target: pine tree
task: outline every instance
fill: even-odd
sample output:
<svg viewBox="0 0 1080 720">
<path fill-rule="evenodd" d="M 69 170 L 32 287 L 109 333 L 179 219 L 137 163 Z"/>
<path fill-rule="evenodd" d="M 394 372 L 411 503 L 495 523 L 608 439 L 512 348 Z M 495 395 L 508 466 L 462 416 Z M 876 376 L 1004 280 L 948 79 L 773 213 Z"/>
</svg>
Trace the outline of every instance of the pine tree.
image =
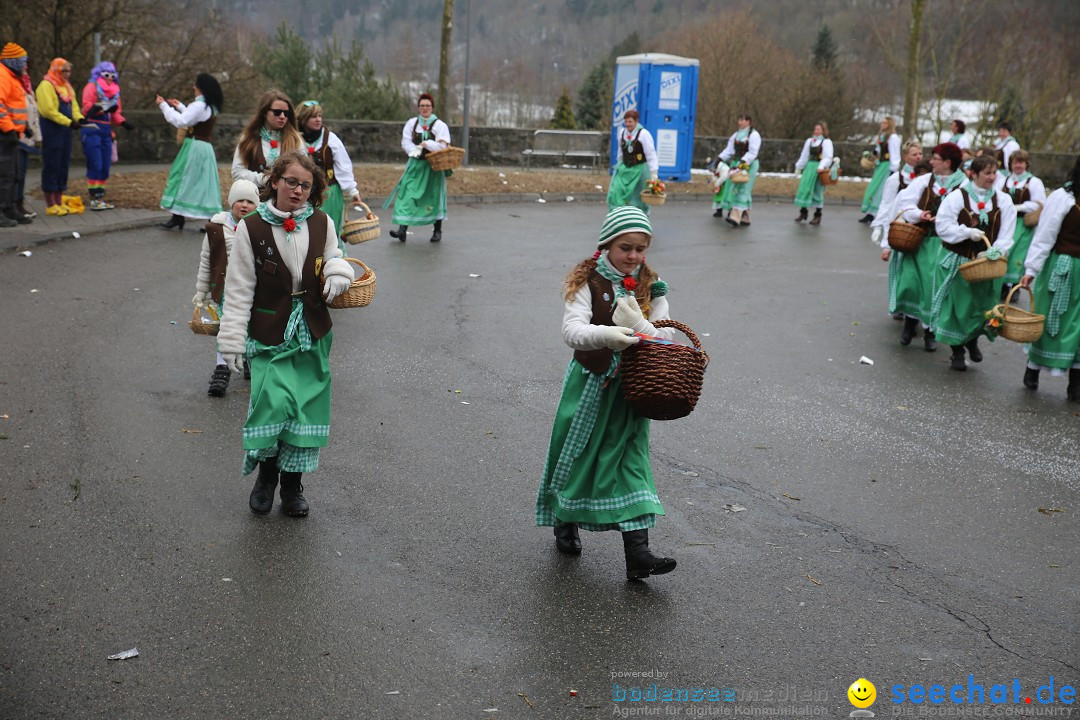
<svg viewBox="0 0 1080 720">
<path fill-rule="evenodd" d="M 579 89 L 575 106 L 576 125 L 582 129 L 597 130 L 607 129 L 607 119 L 610 114 L 614 79 L 611 67 L 612 63 L 606 59 L 591 70 L 582 83 Z"/>
<path fill-rule="evenodd" d="M 572 101 L 568 93 L 568 90 L 564 87 L 557 101 L 553 117 L 550 126 L 553 129 L 559 129 L 572 130 L 576 128 L 575 120 Z"/>
<path fill-rule="evenodd" d="M 816 70 L 823 71 L 828 71 L 835 68 L 837 55 L 837 47 L 833 39 L 830 31 L 827 25 L 822 25 L 816 40 L 813 50 L 813 65 Z"/>
<path fill-rule="evenodd" d="M 274 87 L 285 93 L 297 102 L 310 97 L 311 86 L 309 81 L 312 62 L 312 54 L 303 38 L 288 27 L 283 21 L 277 29 L 274 42 L 260 45 L 256 47 L 256 63 L 267 77 L 273 79 Z"/>
</svg>

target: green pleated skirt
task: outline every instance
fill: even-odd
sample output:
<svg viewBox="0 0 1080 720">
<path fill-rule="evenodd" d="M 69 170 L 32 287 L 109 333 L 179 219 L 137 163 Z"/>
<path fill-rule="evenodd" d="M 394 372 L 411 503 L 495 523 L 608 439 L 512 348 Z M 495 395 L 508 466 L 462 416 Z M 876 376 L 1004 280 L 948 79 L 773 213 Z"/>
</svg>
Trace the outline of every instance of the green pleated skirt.
<svg viewBox="0 0 1080 720">
<path fill-rule="evenodd" d="M 621 377 L 617 375 L 603 388 L 592 432 L 571 467 L 564 485 L 558 486 L 556 468 L 568 438 L 589 374 L 576 360 L 572 360 L 565 376 L 562 395 L 554 422 L 544 474 L 538 491 L 536 519 L 538 526 L 552 526 L 556 521 L 577 523 L 583 529 L 594 531 L 611 530 L 624 531 L 654 527 L 656 515 L 663 515 L 664 511 L 656 492 L 649 459 L 649 437 L 650 421 L 633 411 L 621 394 Z"/>
<path fill-rule="evenodd" d="M 174 214 L 196 219 L 209 218 L 222 210 L 221 194 L 216 157 L 211 143 L 189 137 L 184 140 L 170 170 L 160 203 L 161 208 Z"/>
<path fill-rule="evenodd" d="M 1000 293 L 1003 282 L 1002 277 L 969 284 L 957 270 L 950 286 L 944 295 L 940 309 L 931 319 L 930 324 L 939 340 L 953 346 L 961 345 L 986 334 L 985 327 L 987 320 L 985 313 L 1000 302 Z M 939 252 L 934 278 L 935 293 L 946 283 L 951 271 L 943 267 L 941 261 L 953 252 L 943 246 Z M 961 257 L 960 264 L 967 261 Z"/>
<path fill-rule="evenodd" d="M 934 287 L 934 273 L 941 246 L 940 238 L 936 236 L 927 236 L 915 253 L 908 254 L 893 250 L 890 258 L 888 271 L 889 285 L 889 313 L 901 312 L 909 316 L 918 318 L 924 324 L 931 325 L 931 311 Z"/>
<path fill-rule="evenodd" d="M 814 207 L 819 208 L 823 207 L 825 187 L 819 180 L 817 172 L 819 165 L 819 161 L 810 160 L 802 172 L 794 201 L 795 205 L 802 208 Z"/>
<path fill-rule="evenodd" d="M 1008 269 L 1003 279 L 1003 283 L 1016 284 L 1024 274 L 1026 257 L 1035 231 L 1034 227 L 1028 227 L 1023 224 L 1022 217 L 1018 215 L 1014 235 L 1014 243 L 1008 254 Z"/>
<path fill-rule="evenodd" d="M 861 212 L 874 215 L 878 212 L 884 188 L 884 183 L 890 174 L 889 163 L 879 161 L 876 166 L 872 175 L 871 180 L 864 194 L 861 206 Z"/>
<path fill-rule="evenodd" d="M 631 206 L 639 208 L 648 214 L 650 210 L 650 206 L 644 203 L 640 196 L 645 187 L 648 167 L 646 163 L 641 163 L 629 167 L 620 162 L 616 167 L 611 182 L 607 198 L 608 210 L 623 206 Z"/>
<path fill-rule="evenodd" d="M 1051 251 L 1041 272 L 1036 277 L 1033 290 L 1036 312 L 1046 315 L 1057 309 L 1054 304 L 1056 296 L 1067 292 L 1068 304 L 1057 301 L 1062 311 L 1056 320 L 1057 332 L 1051 337 L 1052 326 L 1051 317 L 1047 318 L 1042 336 L 1028 347 L 1028 359 L 1038 365 L 1049 368 L 1068 369 L 1080 362 L 1080 258 L 1072 257 L 1064 263 L 1072 266 L 1068 268 L 1068 278 L 1058 277 L 1055 291 L 1050 290 L 1054 267 L 1060 262 L 1060 254 Z"/>
<path fill-rule="evenodd" d="M 722 188 L 728 188 L 727 192 L 721 200 L 720 207 L 725 210 L 738 209 L 746 211 L 750 210 L 752 206 L 752 195 L 759 169 L 759 160 L 754 160 L 748 169 L 749 181 L 744 183 L 733 183 L 729 180 L 725 182 Z"/>
<path fill-rule="evenodd" d="M 393 204 L 392 223 L 400 225 L 428 225 L 447 217 L 446 188 L 446 179 L 448 171 L 433 171 L 427 160 L 419 158 L 410 158 L 403 174 L 394 190 L 381 207 L 386 208 Z"/>
</svg>

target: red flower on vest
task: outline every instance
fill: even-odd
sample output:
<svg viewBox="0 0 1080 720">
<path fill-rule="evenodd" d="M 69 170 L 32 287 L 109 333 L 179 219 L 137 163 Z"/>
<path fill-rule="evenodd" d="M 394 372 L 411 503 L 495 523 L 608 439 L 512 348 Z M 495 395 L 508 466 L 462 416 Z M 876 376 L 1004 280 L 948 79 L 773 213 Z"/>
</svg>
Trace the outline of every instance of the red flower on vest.
<svg viewBox="0 0 1080 720">
<path fill-rule="evenodd" d="M 625 289 L 632 292 L 636 289 L 637 281 L 633 277 L 629 276 L 625 276 L 622 281 L 622 284 Z"/>
<path fill-rule="evenodd" d="M 313 155 L 316 152 L 314 147 L 310 145 L 307 149 L 309 155 Z"/>
<path fill-rule="evenodd" d="M 940 196 L 944 196 L 947 192 L 946 188 L 943 187 L 938 190 Z"/>
<path fill-rule="evenodd" d="M 977 206 L 978 209 L 981 210 L 985 209 L 986 205 L 985 202 L 980 201 Z"/>
<path fill-rule="evenodd" d="M 294 218 L 291 217 L 284 220 L 283 225 L 284 229 L 288 232 L 293 232 L 296 228 L 297 224 Z"/>
<path fill-rule="evenodd" d="M 270 147 L 274 149 L 278 148 L 279 144 L 280 143 L 276 140 L 270 140 L 269 145 L 270 143 Z"/>
</svg>

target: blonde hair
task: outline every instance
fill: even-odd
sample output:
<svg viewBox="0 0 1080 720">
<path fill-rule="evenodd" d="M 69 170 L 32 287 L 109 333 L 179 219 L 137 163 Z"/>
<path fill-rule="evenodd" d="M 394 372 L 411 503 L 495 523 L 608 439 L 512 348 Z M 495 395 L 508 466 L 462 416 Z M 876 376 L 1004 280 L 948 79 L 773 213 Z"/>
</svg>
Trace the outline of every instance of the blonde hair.
<svg viewBox="0 0 1080 720">
<path fill-rule="evenodd" d="M 886 129 L 885 131 L 887 135 L 895 134 L 896 130 L 896 119 L 892 116 L 885 116 L 884 121 L 886 125 Z"/>
<path fill-rule="evenodd" d="M 565 301 L 570 302 L 577 292 L 587 284 L 592 272 L 596 269 L 597 262 L 595 258 L 590 257 L 577 264 L 569 273 L 565 282 Z M 658 275 L 643 262 L 639 270 L 634 295 L 643 313 L 647 318 L 651 305 L 651 288 L 653 283 L 659 279 Z"/>
<path fill-rule="evenodd" d="M 815 122 L 815 126 L 820 126 L 822 129 L 822 133 L 823 137 L 828 138 L 829 136 L 829 131 L 827 123 L 822 120 L 818 120 L 820 121 Z"/>
<path fill-rule="evenodd" d="M 902 151 L 902 157 L 906 157 L 911 149 L 914 147 L 916 147 L 922 151 L 922 146 L 920 142 L 914 140 L 910 140 L 903 144 Z"/>
</svg>

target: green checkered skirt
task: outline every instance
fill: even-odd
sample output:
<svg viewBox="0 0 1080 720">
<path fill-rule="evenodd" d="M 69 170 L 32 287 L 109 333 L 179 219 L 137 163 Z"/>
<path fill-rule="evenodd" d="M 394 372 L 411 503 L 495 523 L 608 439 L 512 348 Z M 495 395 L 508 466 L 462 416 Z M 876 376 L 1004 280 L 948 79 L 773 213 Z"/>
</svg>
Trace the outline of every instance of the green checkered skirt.
<svg viewBox="0 0 1080 720">
<path fill-rule="evenodd" d="M 536 503 L 536 522 L 538 526 L 553 526 L 558 522 L 576 522 L 582 529 L 593 531 L 612 530 L 627 531 L 654 527 L 657 515 L 665 514 L 656 492 L 649 460 L 649 421 L 632 410 L 621 394 L 621 377 L 613 374 L 617 356 L 605 377 L 588 371 L 575 360 L 570 361 L 564 381 L 562 397 L 555 418 L 547 460 Z"/>
</svg>

